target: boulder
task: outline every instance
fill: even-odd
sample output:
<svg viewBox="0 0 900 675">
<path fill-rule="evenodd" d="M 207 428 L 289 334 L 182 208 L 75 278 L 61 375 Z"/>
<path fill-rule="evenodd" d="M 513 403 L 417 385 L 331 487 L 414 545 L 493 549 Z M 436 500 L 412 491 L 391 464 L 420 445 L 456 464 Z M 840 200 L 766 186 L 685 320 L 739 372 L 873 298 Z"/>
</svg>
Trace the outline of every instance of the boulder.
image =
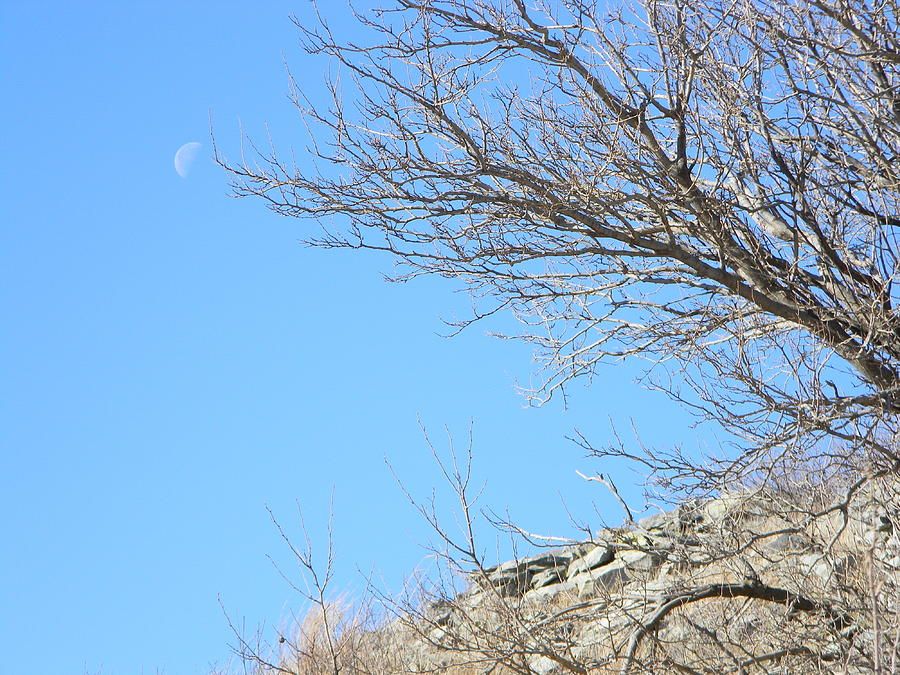
<svg viewBox="0 0 900 675">
<path fill-rule="evenodd" d="M 565 578 L 570 578 L 584 572 L 607 564 L 612 561 L 614 554 L 614 549 L 613 545 L 607 542 L 601 542 L 583 556 L 573 561 L 568 567 L 566 571 Z"/>
<path fill-rule="evenodd" d="M 622 561 L 616 560 L 606 565 L 585 571 L 568 578 L 567 582 L 573 584 L 579 597 L 584 599 L 596 596 L 600 591 L 617 589 L 627 581 L 628 575 L 626 565 Z"/>
<path fill-rule="evenodd" d="M 635 550 L 625 550 L 619 552 L 616 558 L 617 562 L 621 562 L 626 569 L 638 571 L 650 571 L 658 567 L 660 561 L 658 557 L 647 551 Z"/>
<path fill-rule="evenodd" d="M 529 659 L 528 667 L 530 672 L 536 675 L 554 675 L 563 672 L 559 664 L 555 661 L 544 655 L 540 655 Z"/>
</svg>

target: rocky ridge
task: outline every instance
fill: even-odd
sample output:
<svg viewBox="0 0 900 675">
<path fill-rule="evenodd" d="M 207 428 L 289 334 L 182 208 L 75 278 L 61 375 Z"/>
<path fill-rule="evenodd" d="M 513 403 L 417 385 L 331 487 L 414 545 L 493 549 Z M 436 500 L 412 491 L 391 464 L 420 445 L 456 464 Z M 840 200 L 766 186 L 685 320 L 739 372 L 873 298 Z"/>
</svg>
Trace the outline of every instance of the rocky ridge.
<svg viewBox="0 0 900 675">
<path fill-rule="evenodd" d="M 824 507 L 794 504 L 791 496 L 742 492 L 652 515 L 626 527 L 601 530 L 590 540 L 472 571 L 468 588 L 457 596 L 430 601 L 400 622 L 406 635 L 400 655 L 405 672 L 517 672 L 551 675 L 568 672 L 672 672 L 742 672 L 788 673 L 801 672 L 869 673 L 884 660 L 886 637 L 896 635 L 900 598 L 900 505 L 895 494 L 876 494 L 871 490 L 849 496 L 844 506 Z"/>
</svg>

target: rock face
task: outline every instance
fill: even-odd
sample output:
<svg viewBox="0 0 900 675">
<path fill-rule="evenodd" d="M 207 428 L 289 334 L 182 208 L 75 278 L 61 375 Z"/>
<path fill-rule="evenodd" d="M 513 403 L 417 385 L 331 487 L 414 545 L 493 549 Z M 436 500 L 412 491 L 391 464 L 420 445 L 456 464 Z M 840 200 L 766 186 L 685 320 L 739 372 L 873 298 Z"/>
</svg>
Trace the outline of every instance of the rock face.
<svg viewBox="0 0 900 675">
<path fill-rule="evenodd" d="M 736 493 L 642 518 L 636 526 L 602 530 L 590 541 L 550 550 L 472 572 L 470 589 L 456 598 L 447 598 L 407 617 L 408 638 L 402 651 L 403 672 L 491 672 L 490 663 L 507 672 L 553 674 L 571 672 L 702 672 L 789 673 L 872 672 L 900 642 L 900 542 L 897 491 L 875 500 L 859 493 L 842 508 L 794 507 L 784 495 Z M 485 663 L 483 670 L 464 670 L 463 664 Z"/>
</svg>

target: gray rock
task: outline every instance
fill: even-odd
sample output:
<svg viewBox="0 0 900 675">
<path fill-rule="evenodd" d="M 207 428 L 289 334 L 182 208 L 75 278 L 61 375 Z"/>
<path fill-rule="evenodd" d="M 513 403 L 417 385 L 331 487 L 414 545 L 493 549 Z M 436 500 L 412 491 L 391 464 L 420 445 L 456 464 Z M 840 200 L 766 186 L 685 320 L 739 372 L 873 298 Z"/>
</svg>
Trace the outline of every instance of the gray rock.
<svg viewBox="0 0 900 675">
<path fill-rule="evenodd" d="M 668 512 L 655 514 L 641 519 L 637 522 L 638 527 L 644 530 L 657 530 L 667 533 L 671 532 L 676 534 L 680 529 L 681 524 L 677 512 Z"/>
<path fill-rule="evenodd" d="M 576 595 L 578 591 L 577 585 L 570 581 L 563 581 L 565 582 L 545 586 L 528 591 L 523 597 L 524 601 L 538 604 L 542 604 L 550 601 L 563 594 L 569 594 Z"/>
<path fill-rule="evenodd" d="M 807 537 L 800 533 L 789 533 L 785 532 L 768 538 L 763 541 L 766 548 L 772 551 L 797 551 L 809 548 L 809 541 Z"/>
<path fill-rule="evenodd" d="M 617 560 L 605 566 L 588 570 L 575 575 L 566 581 L 573 584 L 580 598 L 587 598 L 595 596 L 600 590 L 611 590 L 619 587 L 627 581 L 628 573 L 624 562 Z"/>
<path fill-rule="evenodd" d="M 534 578 L 539 575 L 536 587 L 554 583 L 562 579 L 563 573 L 578 551 L 574 549 L 556 549 L 526 558 L 513 560 L 488 568 L 484 570 L 488 582 L 504 596 L 520 596 L 529 588 L 535 585 Z M 483 586 L 484 582 L 483 576 L 479 581 Z"/>
<path fill-rule="evenodd" d="M 659 564 L 659 559 L 651 553 L 645 551 L 635 550 L 625 550 L 618 553 L 616 559 L 624 565 L 626 569 L 630 570 L 649 571 L 655 569 Z"/>
<path fill-rule="evenodd" d="M 761 517 L 765 515 L 765 510 L 757 498 L 750 495 L 737 492 L 732 494 L 726 494 L 707 502 L 703 506 L 703 515 L 710 520 L 719 521 L 729 518 L 733 519 L 738 518 L 743 519 Z"/>
<path fill-rule="evenodd" d="M 589 570 L 605 565 L 614 559 L 614 548 L 610 543 L 602 542 L 582 557 L 575 560 L 568 566 L 565 576 L 567 579 Z"/>
<path fill-rule="evenodd" d="M 535 589 L 550 585 L 559 583 L 562 579 L 565 573 L 565 568 L 549 568 L 534 575 L 531 581 L 531 587 Z"/>
<path fill-rule="evenodd" d="M 516 569 L 501 573 L 495 573 L 489 577 L 489 582 L 498 592 L 501 596 L 510 597 L 522 595 L 530 586 L 533 573 L 526 568 L 524 569 Z"/>
<path fill-rule="evenodd" d="M 448 601 L 442 599 L 427 606 L 424 611 L 424 618 L 430 623 L 436 626 L 444 626 L 450 623 L 453 616 L 453 605 Z"/>
<path fill-rule="evenodd" d="M 537 675 L 553 675 L 562 672 L 561 667 L 554 661 L 548 657 L 543 655 L 530 658 L 528 664 L 529 672 L 535 673 Z"/>
<path fill-rule="evenodd" d="M 801 556 L 798 560 L 799 565 L 805 574 L 813 574 L 826 583 L 832 581 L 835 573 L 840 571 L 839 566 L 832 565 L 832 562 L 820 553 L 813 553 Z"/>
<path fill-rule="evenodd" d="M 484 572 L 490 576 L 497 574 L 505 574 L 514 570 L 525 569 L 536 571 L 552 567 L 564 567 L 570 563 L 572 559 L 578 554 L 575 548 L 569 549 L 552 549 L 527 558 L 514 559 L 492 567 L 485 568 Z"/>
</svg>

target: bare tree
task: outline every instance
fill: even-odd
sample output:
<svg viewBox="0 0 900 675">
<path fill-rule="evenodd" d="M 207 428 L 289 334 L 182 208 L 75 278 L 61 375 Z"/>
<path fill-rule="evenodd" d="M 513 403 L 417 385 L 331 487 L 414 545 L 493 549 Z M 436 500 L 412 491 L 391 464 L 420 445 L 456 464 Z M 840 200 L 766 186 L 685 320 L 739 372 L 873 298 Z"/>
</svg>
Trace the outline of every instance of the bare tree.
<svg viewBox="0 0 900 675">
<path fill-rule="evenodd" d="M 472 320 L 509 308 L 521 318 L 546 367 L 543 386 L 531 394 L 542 401 L 574 378 L 592 374 L 599 360 L 639 355 L 665 365 L 651 381 L 742 437 L 743 456 L 712 471 L 714 482 L 758 468 L 786 449 L 844 446 L 841 454 L 894 463 L 900 338 L 896 301 L 898 200 L 896 157 L 900 131 L 896 74 L 900 50 L 894 3 L 647 0 L 639 7 L 608 10 L 596 0 L 393 0 L 392 7 L 358 17 L 374 37 L 371 44 L 342 43 L 324 23 L 312 29 L 297 22 L 309 53 L 327 55 L 341 66 L 329 83 L 334 100 L 329 110 L 315 109 L 295 87 L 295 103 L 311 130 L 310 163 L 286 164 L 275 150 L 233 163 L 219 159 L 234 177 L 236 194 L 262 197 L 278 213 L 314 219 L 330 227 L 312 244 L 391 251 L 405 267 L 402 278 L 433 273 L 462 280 L 481 301 Z"/>
<path fill-rule="evenodd" d="M 525 600 L 512 602 L 470 537 L 445 538 L 448 564 L 468 568 L 485 589 L 478 606 L 450 597 L 454 617 L 406 607 L 421 638 L 466 656 L 450 665 L 535 673 L 533 656 L 573 673 L 614 666 L 624 672 L 767 672 L 777 662 L 788 672 L 834 672 L 836 665 L 877 673 L 897 672 L 900 614 L 897 604 L 897 548 L 900 386 L 900 322 L 895 285 L 900 275 L 900 168 L 900 34 L 893 0 L 648 0 L 614 9 L 597 0 L 391 0 L 388 7 L 357 16 L 372 40 L 358 44 L 340 39 L 323 20 L 313 28 L 296 20 L 307 50 L 335 63 L 329 109 L 315 108 L 295 84 L 294 102 L 310 132 L 308 155 L 295 165 L 274 149 L 219 162 L 232 174 L 237 195 L 261 197 L 278 213 L 319 221 L 323 232 L 308 239 L 313 245 L 388 251 L 400 264 L 399 280 L 432 273 L 462 281 L 478 301 L 468 324 L 507 309 L 515 313 L 544 363 L 542 385 L 529 395 L 542 402 L 607 360 L 641 356 L 651 364 L 645 380 L 734 434 L 736 451 L 700 462 L 675 450 L 596 448 L 580 436 L 575 439 L 596 456 L 628 456 L 669 491 L 741 490 L 741 508 L 722 507 L 727 518 L 686 519 L 682 532 L 650 535 L 633 523 L 625 539 L 610 536 L 614 556 L 631 549 L 684 571 L 639 601 L 609 593 L 536 615 Z M 575 615 L 609 614 L 629 619 L 610 633 L 604 656 L 577 650 L 559 630 Z M 737 630 L 749 606 L 766 633 L 751 644 Z M 447 471 L 470 524 L 466 470 Z M 693 639 L 665 638 L 664 624 L 676 625 Z M 810 569 L 828 568 L 827 593 Z M 834 585 L 839 567 L 856 581 Z M 781 544 L 806 542 L 788 556 Z M 866 546 L 868 558 L 848 560 Z M 761 579 L 754 564 L 772 571 Z"/>
</svg>

